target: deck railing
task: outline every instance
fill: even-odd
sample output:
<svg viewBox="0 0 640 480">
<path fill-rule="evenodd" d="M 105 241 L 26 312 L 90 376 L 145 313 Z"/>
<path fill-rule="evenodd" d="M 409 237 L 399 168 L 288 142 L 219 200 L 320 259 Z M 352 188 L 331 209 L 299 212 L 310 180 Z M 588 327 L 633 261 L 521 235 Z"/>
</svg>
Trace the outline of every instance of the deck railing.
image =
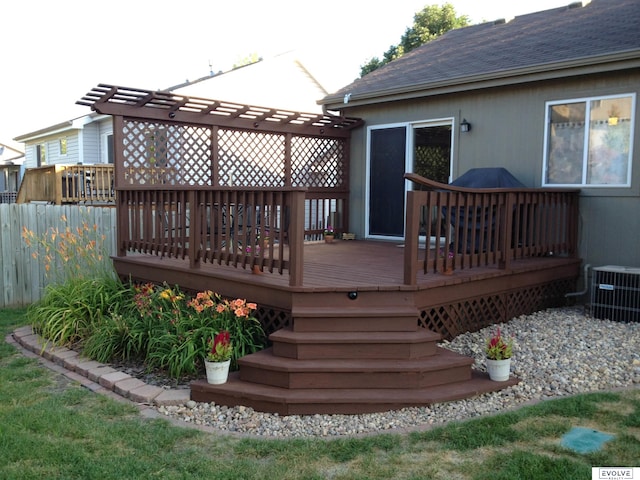
<svg viewBox="0 0 640 480">
<path fill-rule="evenodd" d="M 505 188 L 477 189 L 451 186 L 434 182 L 414 174 L 406 174 L 405 178 L 414 182 L 424 190 L 408 191 L 405 231 L 405 251 L 404 284 L 415 285 L 418 272 L 428 273 L 449 270 L 494 266 L 507 270 L 513 260 L 545 256 L 575 256 L 577 249 L 578 189 L 537 189 L 529 188 L 509 189 Z"/>
<path fill-rule="evenodd" d="M 345 224 L 336 210 L 323 210 L 326 204 L 346 211 L 344 194 L 308 194 L 305 189 L 297 188 L 281 189 L 261 188 L 207 187 L 187 190 L 170 186 L 163 189 L 124 188 L 118 191 L 118 256 L 125 256 L 129 251 L 189 260 L 190 268 L 198 268 L 202 262 L 248 269 L 258 268 L 262 273 L 289 273 L 289 285 L 298 286 L 303 283 L 303 248 L 305 240 L 314 239 L 321 233 L 328 218 L 338 219 L 337 230 L 342 232 Z"/>
<path fill-rule="evenodd" d="M 17 197 L 16 203 L 28 203 L 34 201 L 42 201 L 58 205 L 65 204 L 113 204 L 115 200 L 114 179 L 114 166 L 105 164 L 91 165 L 52 165 L 27 169 L 22 180 Z"/>
</svg>

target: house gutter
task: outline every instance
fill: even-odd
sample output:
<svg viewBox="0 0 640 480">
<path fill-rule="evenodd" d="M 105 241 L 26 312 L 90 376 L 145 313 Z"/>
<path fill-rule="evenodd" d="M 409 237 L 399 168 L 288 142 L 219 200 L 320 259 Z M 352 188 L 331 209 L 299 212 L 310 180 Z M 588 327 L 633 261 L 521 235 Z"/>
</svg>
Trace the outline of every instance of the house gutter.
<svg viewBox="0 0 640 480">
<path fill-rule="evenodd" d="M 17 142 L 27 143 L 27 142 L 62 133 L 66 131 L 82 129 L 85 125 L 94 121 L 101 120 L 108 117 L 107 115 L 98 115 L 94 114 L 92 115 L 86 115 L 70 120 L 39 130 L 16 137 L 13 140 Z"/>
<path fill-rule="evenodd" d="M 387 102 L 425 97 L 520 84 L 546 80 L 635 68 L 640 68 L 640 50 L 636 49 L 618 53 L 592 57 L 584 57 L 568 61 L 556 62 L 503 71 L 495 71 L 469 76 L 383 90 L 358 93 L 356 88 L 351 94 L 346 87 L 341 93 L 328 96 L 318 102 L 328 110 L 343 110 L 347 104 L 350 107 L 370 105 Z"/>
</svg>

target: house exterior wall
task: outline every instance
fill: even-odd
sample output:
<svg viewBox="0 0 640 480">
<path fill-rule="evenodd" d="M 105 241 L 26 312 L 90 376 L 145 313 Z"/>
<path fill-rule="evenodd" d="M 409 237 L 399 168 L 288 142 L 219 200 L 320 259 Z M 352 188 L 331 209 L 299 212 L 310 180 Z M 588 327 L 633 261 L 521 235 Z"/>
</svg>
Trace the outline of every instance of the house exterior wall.
<svg viewBox="0 0 640 480">
<path fill-rule="evenodd" d="M 46 165 L 63 164 L 74 164 L 79 162 L 80 147 L 79 140 L 79 135 L 77 130 L 73 130 L 36 139 L 25 143 L 25 168 L 34 168 L 38 166 L 37 161 L 37 146 L 44 145 L 46 152 L 45 161 Z M 67 138 L 67 154 L 61 154 L 60 147 L 60 138 Z"/>
<path fill-rule="evenodd" d="M 113 128 L 111 118 L 101 118 L 103 119 L 87 122 L 79 128 L 69 128 L 46 135 L 41 136 L 25 141 L 25 168 L 37 168 L 37 145 L 44 145 L 46 149 L 46 165 L 63 164 L 90 164 L 107 163 L 106 147 L 102 137 L 113 133 Z M 67 155 L 60 154 L 60 138 L 67 138 Z"/>
<path fill-rule="evenodd" d="M 454 129 L 453 152 L 453 179 L 457 178 L 471 168 L 503 166 L 528 187 L 542 186 L 544 148 L 546 101 L 634 93 L 640 98 L 640 71 L 635 69 L 620 72 L 481 90 L 458 94 L 442 95 L 375 105 L 347 107 L 341 112 L 345 115 L 365 119 L 365 126 L 352 133 L 350 220 L 351 229 L 359 236 L 364 235 L 367 185 L 367 128 L 378 125 L 419 122 L 438 118 L 455 117 L 458 124 L 464 118 L 472 124 L 471 132 L 461 133 L 456 125 Z M 586 263 L 596 266 L 612 264 L 639 267 L 640 263 L 640 218 L 637 213 L 640 203 L 640 137 L 639 114 L 635 111 L 631 186 L 617 188 L 587 187 L 581 188 L 580 255 Z"/>
</svg>

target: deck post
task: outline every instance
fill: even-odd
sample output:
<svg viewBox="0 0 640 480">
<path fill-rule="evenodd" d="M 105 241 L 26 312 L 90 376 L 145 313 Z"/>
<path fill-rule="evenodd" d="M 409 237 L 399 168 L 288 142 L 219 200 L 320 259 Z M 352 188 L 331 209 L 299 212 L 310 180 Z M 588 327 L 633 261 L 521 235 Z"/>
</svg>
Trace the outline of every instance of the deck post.
<svg viewBox="0 0 640 480">
<path fill-rule="evenodd" d="M 200 247 L 198 233 L 204 230 L 201 221 L 200 203 L 196 199 L 197 190 L 189 190 L 187 194 L 188 204 L 185 208 L 186 211 L 190 212 L 190 223 L 188 236 L 189 240 L 188 251 L 188 255 L 190 268 L 198 268 L 200 263 L 200 258 L 198 254 Z"/>
<path fill-rule="evenodd" d="M 504 201 L 502 210 L 500 213 L 500 225 L 502 225 L 499 243 L 500 253 L 499 268 L 504 269 L 510 268 L 513 254 L 512 253 L 513 223 L 513 213 L 515 209 L 516 199 L 516 194 L 512 192 L 509 192 L 504 195 Z"/>
<path fill-rule="evenodd" d="M 290 264 L 290 271 L 289 286 L 303 286 L 304 256 L 304 237 L 305 205 L 305 191 L 294 191 L 290 193 L 291 219 L 289 230 Z"/>
<path fill-rule="evenodd" d="M 404 270 L 404 285 L 416 285 L 417 280 L 419 241 L 419 230 L 421 203 L 427 202 L 420 202 L 420 198 L 425 198 L 426 193 L 415 191 L 407 191 L 407 210 L 405 222 Z M 427 233 L 427 243 L 430 237 Z"/>
</svg>

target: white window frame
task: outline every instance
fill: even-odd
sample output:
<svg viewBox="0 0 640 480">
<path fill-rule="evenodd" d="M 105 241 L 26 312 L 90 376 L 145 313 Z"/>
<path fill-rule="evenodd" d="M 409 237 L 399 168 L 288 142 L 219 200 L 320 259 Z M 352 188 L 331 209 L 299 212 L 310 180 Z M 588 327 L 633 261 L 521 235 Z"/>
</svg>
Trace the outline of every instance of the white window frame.
<svg viewBox="0 0 640 480">
<path fill-rule="evenodd" d="M 396 241 L 400 237 L 369 234 L 369 224 L 370 206 L 369 202 L 371 185 L 370 158 L 371 130 L 377 130 L 404 127 L 406 136 L 405 147 L 405 172 L 413 172 L 413 167 L 414 129 L 433 126 L 451 126 L 452 131 L 450 169 L 449 179 L 453 176 L 455 157 L 454 153 L 457 148 L 458 136 L 456 133 L 459 128 L 459 123 L 454 116 L 406 122 L 400 122 L 367 126 L 366 143 L 366 161 L 365 170 L 366 174 L 365 191 L 365 216 L 364 220 L 365 234 L 365 238 Z M 410 181 L 405 180 L 405 199 L 407 191 L 413 188 Z M 404 231 L 402 239 L 407 234 Z M 405 203 L 405 216 L 406 214 L 406 201 Z"/>
<path fill-rule="evenodd" d="M 591 188 L 627 188 L 631 187 L 633 155 L 634 133 L 636 110 L 636 93 L 622 93 L 612 95 L 596 96 L 548 101 L 545 105 L 545 120 L 542 183 L 542 187 L 568 187 Z M 629 154 L 627 160 L 627 171 L 625 183 L 606 184 L 599 184 L 587 183 L 587 175 L 589 163 L 590 128 L 588 128 L 591 110 L 591 102 L 601 100 L 611 99 L 613 98 L 631 98 L 629 141 Z M 550 116 L 551 107 L 555 105 L 570 104 L 575 104 L 578 103 L 585 103 L 585 123 L 582 177 L 580 183 L 548 183 L 547 179 L 549 156 L 549 141 L 551 121 Z"/>
<path fill-rule="evenodd" d="M 64 136 L 66 137 L 60 137 L 58 141 L 59 149 L 59 155 L 62 157 L 66 157 L 68 153 L 68 137 Z"/>
</svg>

